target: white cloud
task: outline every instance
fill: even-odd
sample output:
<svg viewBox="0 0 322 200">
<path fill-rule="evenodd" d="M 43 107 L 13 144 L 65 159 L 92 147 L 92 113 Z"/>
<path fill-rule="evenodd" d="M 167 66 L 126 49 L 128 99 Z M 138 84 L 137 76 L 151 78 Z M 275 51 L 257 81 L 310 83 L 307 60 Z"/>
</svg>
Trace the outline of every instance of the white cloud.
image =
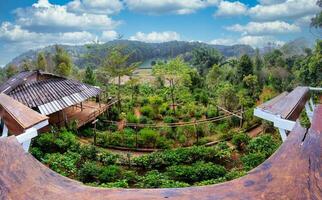
<svg viewBox="0 0 322 200">
<path fill-rule="evenodd" d="M 220 0 L 125 0 L 126 5 L 129 9 L 137 12 L 141 12 L 151 14 L 163 14 L 167 13 L 176 14 L 187 14 L 194 13 L 196 10 L 208 7 L 209 6 L 217 5 Z"/>
<path fill-rule="evenodd" d="M 104 42 L 113 40 L 118 38 L 119 35 L 116 31 L 112 30 L 110 31 L 103 31 L 100 39 Z"/>
<path fill-rule="evenodd" d="M 309 26 L 311 22 L 312 18 L 316 15 L 308 15 L 303 17 L 302 17 L 295 20 L 295 24 L 299 26 Z"/>
<path fill-rule="evenodd" d="M 260 4 L 265 5 L 269 5 L 281 3 L 285 2 L 287 0 L 259 0 Z"/>
<path fill-rule="evenodd" d="M 219 45 L 232 45 L 236 44 L 236 41 L 232 39 L 228 38 L 217 38 L 219 39 L 215 39 L 211 41 L 210 40 L 210 44 Z"/>
<path fill-rule="evenodd" d="M 276 4 L 266 5 L 257 5 L 254 7 L 250 8 L 248 14 L 253 18 L 257 20 L 262 20 L 266 21 L 279 19 L 290 18 L 298 18 L 312 14 L 313 14 L 319 11 L 319 7 L 316 4 L 316 0 L 286 0 L 285 2 L 281 2 Z"/>
<path fill-rule="evenodd" d="M 137 32 L 135 35 L 130 37 L 130 40 L 135 40 L 140 41 L 153 43 L 156 42 L 165 42 L 169 41 L 180 40 L 180 36 L 178 33 L 171 31 L 166 31 L 164 32 L 155 32 L 147 33 Z"/>
<path fill-rule="evenodd" d="M 66 30 L 70 31 L 71 30 L 78 31 L 96 29 L 102 29 L 104 30 L 113 29 L 120 23 L 114 21 L 106 15 L 102 14 L 95 14 L 85 13 L 79 14 L 68 12 L 66 6 L 54 5 L 45 0 L 39 0 L 38 3 L 32 5 L 32 7 L 24 8 L 20 8 L 15 11 L 17 18 L 17 23 L 23 27 L 30 29 L 36 29 L 38 30 L 45 29 L 43 30 L 50 29 L 50 31 L 56 30 L 59 31 Z"/>
<path fill-rule="evenodd" d="M 260 47 L 264 47 L 268 45 L 269 43 L 272 44 L 279 46 L 284 44 L 286 42 L 278 40 L 272 36 L 266 36 L 268 35 L 260 36 L 251 36 L 247 35 L 249 36 L 243 36 L 239 38 L 218 38 L 213 40 L 208 43 L 212 44 L 221 45 L 225 45 L 229 46 L 237 44 L 242 44 L 249 45 L 255 48 Z"/>
<path fill-rule="evenodd" d="M 215 14 L 215 16 L 228 16 L 245 15 L 247 12 L 247 6 L 244 4 L 238 1 L 233 2 L 225 1 L 221 1 L 218 7 L 218 9 Z"/>
<path fill-rule="evenodd" d="M 119 0 L 73 0 L 67 4 L 67 10 L 72 12 L 85 13 L 83 12 L 98 14 L 115 14 L 119 12 L 123 9 L 123 3 Z"/>
<path fill-rule="evenodd" d="M 273 43 L 277 45 L 283 45 L 285 42 L 278 40 L 271 36 L 244 36 L 238 39 L 238 41 L 239 44 L 244 44 L 249 45 L 253 47 L 263 47 L 267 45 L 269 44 L 267 43 Z"/>
<path fill-rule="evenodd" d="M 240 32 L 244 35 L 253 35 L 272 34 L 283 34 L 288 33 L 299 32 L 301 28 L 294 24 L 289 24 L 285 22 L 281 21 L 273 21 L 271 22 L 249 22 L 248 24 L 244 25 L 236 24 L 232 26 L 226 27 L 226 29 L 231 31 Z"/>
</svg>

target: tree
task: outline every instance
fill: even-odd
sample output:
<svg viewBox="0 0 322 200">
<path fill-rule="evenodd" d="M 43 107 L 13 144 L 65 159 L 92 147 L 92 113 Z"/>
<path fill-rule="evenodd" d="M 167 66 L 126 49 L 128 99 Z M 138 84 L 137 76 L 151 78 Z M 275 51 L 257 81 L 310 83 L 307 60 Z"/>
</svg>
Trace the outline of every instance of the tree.
<svg viewBox="0 0 322 200">
<path fill-rule="evenodd" d="M 39 70 L 46 71 L 47 69 L 47 62 L 44 52 L 40 52 L 37 57 L 37 69 Z"/>
<path fill-rule="evenodd" d="M 61 47 L 57 45 L 55 46 L 56 52 L 56 53 L 54 57 L 55 67 L 55 72 L 60 75 L 63 76 L 68 76 L 71 74 L 73 65 L 72 60 L 69 54 Z"/>
<path fill-rule="evenodd" d="M 9 64 L 9 65 L 6 69 L 6 77 L 9 78 L 16 74 L 17 72 L 18 74 L 18 70 L 17 66 L 13 64 Z"/>
<path fill-rule="evenodd" d="M 184 61 L 181 57 L 178 57 L 172 60 L 171 60 L 167 63 L 159 63 L 153 67 L 153 74 L 160 77 L 167 82 L 170 88 L 170 93 L 172 102 L 172 106 L 175 113 L 176 92 L 176 89 L 180 86 L 188 85 L 191 83 L 191 79 L 190 74 L 191 69 Z"/>
<path fill-rule="evenodd" d="M 236 91 L 234 87 L 234 86 L 229 83 L 225 82 L 227 83 L 223 83 L 218 87 L 217 94 L 217 103 L 222 106 L 228 110 L 232 110 L 231 111 L 237 108 L 238 106 L 238 99 Z"/>
<path fill-rule="evenodd" d="M 319 12 L 319 14 L 318 12 L 314 18 L 312 18 L 311 22 L 311 26 L 317 28 L 322 28 L 322 11 Z M 317 3 L 318 6 L 321 7 L 322 7 L 322 0 L 318 0 Z"/>
<path fill-rule="evenodd" d="M 259 84 L 257 76 L 253 75 L 247 75 L 249 76 L 245 76 L 243 80 L 244 86 L 246 88 L 247 88 L 248 93 L 253 99 L 257 100 L 259 97 L 260 91 Z"/>
<path fill-rule="evenodd" d="M 256 72 L 258 72 L 262 69 L 263 65 L 263 62 L 259 53 L 259 49 L 258 48 L 256 49 L 255 62 L 254 60 L 255 66 L 254 65 Z"/>
<path fill-rule="evenodd" d="M 21 65 L 20 64 L 20 68 L 24 71 L 30 71 L 32 68 L 32 64 L 30 60 L 24 59 Z"/>
<path fill-rule="evenodd" d="M 119 46 L 112 48 L 110 53 L 108 53 L 104 60 L 102 62 L 100 69 L 105 79 L 109 77 L 116 78 L 118 79 L 117 84 L 118 86 L 117 93 L 118 105 L 120 111 L 121 109 L 121 77 L 126 75 L 129 76 L 133 73 L 134 70 L 138 67 L 139 63 L 135 63 L 129 64 L 129 59 L 131 55 L 132 54 L 126 54 L 122 53 L 123 47 Z"/>
<path fill-rule="evenodd" d="M 253 74 L 253 64 L 249 56 L 247 55 L 243 55 L 240 59 L 238 64 L 237 67 L 237 77 L 239 81 L 242 81 L 244 77 L 249 75 L 252 74 Z"/>
<path fill-rule="evenodd" d="M 96 85 L 96 77 L 94 72 L 92 68 L 91 67 L 87 67 L 85 73 L 84 77 L 83 82 L 90 85 Z"/>
<path fill-rule="evenodd" d="M 196 67 L 200 75 L 204 75 L 207 74 L 209 69 L 215 64 L 219 64 L 223 59 L 223 58 L 219 52 L 215 49 L 203 48 L 199 48 L 195 50 L 194 50 L 192 54 L 192 65 Z"/>
</svg>

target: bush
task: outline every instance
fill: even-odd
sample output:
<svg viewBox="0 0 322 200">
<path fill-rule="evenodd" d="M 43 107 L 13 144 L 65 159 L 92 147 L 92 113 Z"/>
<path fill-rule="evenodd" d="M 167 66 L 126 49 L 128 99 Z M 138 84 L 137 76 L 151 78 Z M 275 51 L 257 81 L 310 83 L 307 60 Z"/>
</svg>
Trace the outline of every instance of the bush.
<svg viewBox="0 0 322 200">
<path fill-rule="evenodd" d="M 251 138 L 246 134 L 244 133 L 236 133 L 238 134 L 234 134 L 232 138 L 232 143 L 236 146 L 238 150 L 245 150 L 245 149 L 249 142 Z"/>
<path fill-rule="evenodd" d="M 243 163 L 244 167 L 244 169 L 248 171 L 248 170 L 253 169 L 253 168 L 258 166 L 259 165 L 263 162 L 264 162 L 266 158 L 265 159 L 265 154 L 259 153 L 250 153 L 250 154 L 243 156 L 241 159 Z"/>
<path fill-rule="evenodd" d="M 44 155 L 44 153 L 42 152 L 40 148 L 36 147 L 31 147 L 29 150 L 30 153 L 38 160 L 42 160 L 42 159 Z"/>
<path fill-rule="evenodd" d="M 248 146 L 247 145 L 248 152 L 253 153 L 259 153 L 264 155 L 266 159 L 268 157 L 275 152 L 276 149 L 278 148 L 279 144 L 277 141 L 275 141 L 271 135 L 264 135 L 251 139 Z"/>
<path fill-rule="evenodd" d="M 207 118 L 213 118 L 218 116 L 218 109 L 217 108 L 213 106 L 209 106 L 207 109 L 207 110 L 206 114 Z"/>
<path fill-rule="evenodd" d="M 126 118 L 127 122 L 130 123 L 138 123 L 139 121 L 139 120 L 136 115 L 135 115 L 132 113 L 127 113 Z"/>
<path fill-rule="evenodd" d="M 81 156 L 82 159 L 85 160 L 95 160 L 97 159 L 97 155 L 98 151 L 96 147 L 92 145 L 84 145 L 80 146 L 80 147 L 78 151 Z"/>
<path fill-rule="evenodd" d="M 67 152 L 63 154 L 58 153 L 48 154 L 45 155 L 43 162 L 46 164 L 53 170 L 64 176 L 70 176 L 68 177 L 75 176 L 75 175 L 77 171 L 77 165 L 80 160 L 80 156 L 78 153 L 72 152 Z"/>
<path fill-rule="evenodd" d="M 126 179 L 122 179 L 124 180 L 119 180 L 115 182 L 109 183 L 104 183 L 100 185 L 97 186 L 108 188 L 129 188 L 129 185 Z"/>
<path fill-rule="evenodd" d="M 191 165 L 180 165 L 168 167 L 166 173 L 170 178 L 171 176 L 174 180 L 181 181 L 191 183 L 193 183 L 205 180 L 214 179 L 222 177 L 226 174 L 226 170 L 223 166 L 210 163 L 198 162 Z"/>
<path fill-rule="evenodd" d="M 178 122 L 178 119 L 174 118 L 176 117 L 169 116 L 165 116 L 163 119 L 164 123 L 174 123 Z"/>
<path fill-rule="evenodd" d="M 103 153 L 98 154 L 98 161 L 99 161 L 104 165 L 111 165 L 116 164 L 117 160 L 119 159 L 119 155 L 113 154 L 107 152 L 103 152 Z"/>
<path fill-rule="evenodd" d="M 213 147 L 194 146 L 190 148 L 179 148 L 170 150 L 166 150 L 162 152 L 157 152 L 141 156 L 133 159 L 133 163 L 137 164 L 135 165 L 144 169 L 164 169 L 167 167 L 174 165 L 187 164 L 191 164 L 200 161 L 219 163 L 225 163 L 228 158 L 230 158 L 230 154 L 229 148 L 223 150 L 217 146 Z"/>
<path fill-rule="evenodd" d="M 115 165 L 111 165 L 111 166 L 104 167 L 102 168 L 98 177 L 98 178 L 101 183 L 112 182 L 116 181 L 117 180 L 122 177 L 122 171 L 120 167 Z"/>
<path fill-rule="evenodd" d="M 102 168 L 98 165 L 97 164 L 96 162 L 88 161 L 83 164 L 79 170 L 78 173 L 79 180 L 80 180 L 85 183 L 97 182 L 96 181 L 98 180 L 98 177 L 101 173 Z"/>
<path fill-rule="evenodd" d="M 89 137 L 93 137 L 94 135 L 93 129 L 91 128 L 88 128 L 84 129 L 78 132 L 78 133 L 80 136 Z"/>
<path fill-rule="evenodd" d="M 151 119 L 145 116 L 141 116 L 139 119 L 139 123 L 144 124 L 151 124 L 152 123 Z"/>
<path fill-rule="evenodd" d="M 34 147 L 38 147 L 42 152 L 47 153 L 59 152 L 62 153 L 66 152 L 67 150 L 76 148 L 79 144 L 74 134 L 65 130 L 61 131 L 63 132 L 57 134 L 49 133 L 44 133 L 39 135 L 34 141 Z"/>
<path fill-rule="evenodd" d="M 142 107 L 141 106 L 140 112 L 141 110 L 142 115 L 147 116 L 145 117 L 153 118 L 154 116 L 153 108 L 151 106 L 147 105 Z"/>
<path fill-rule="evenodd" d="M 153 130 L 148 128 L 144 128 L 139 131 L 140 138 L 140 142 L 142 145 L 142 143 L 146 146 L 154 148 L 156 144 L 156 142 L 159 136 L 157 132 Z"/>
</svg>

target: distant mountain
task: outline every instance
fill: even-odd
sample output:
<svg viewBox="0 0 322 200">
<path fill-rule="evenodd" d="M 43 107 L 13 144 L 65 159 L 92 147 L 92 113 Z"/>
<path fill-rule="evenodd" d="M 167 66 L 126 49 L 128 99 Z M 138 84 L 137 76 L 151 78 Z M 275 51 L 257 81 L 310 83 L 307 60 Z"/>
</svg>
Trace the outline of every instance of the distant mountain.
<svg viewBox="0 0 322 200">
<path fill-rule="evenodd" d="M 160 58 L 171 58 L 175 57 L 179 55 L 183 55 L 188 61 L 191 56 L 191 52 L 195 49 L 200 47 L 217 49 L 223 55 L 226 57 L 239 57 L 244 54 L 254 55 L 255 51 L 251 46 L 247 45 L 234 45 L 230 46 L 218 45 L 212 45 L 204 43 L 196 42 L 173 41 L 169 42 L 159 43 L 146 43 L 137 41 L 121 40 L 114 40 L 116 41 L 111 41 L 104 44 L 97 44 L 94 49 L 92 48 L 88 48 L 88 45 L 77 46 L 73 46 L 61 45 L 71 56 L 73 60 L 75 65 L 81 68 L 85 67 L 89 62 L 95 66 L 95 61 L 85 55 L 94 54 L 101 57 L 106 55 L 111 47 L 118 45 L 124 46 L 127 52 L 132 52 L 131 61 L 136 62 L 144 62 L 148 60 Z M 24 60 L 28 60 L 35 61 L 39 52 L 44 52 L 48 55 L 55 53 L 55 46 L 49 46 L 42 49 L 35 50 L 31 50 L 20 55 L 12 60 L 10 63 L 18 65 Z"/>
<path fill-rule="evenodd" d="M 305 55 L 305 49 L 310 48 L 312 46 L 308 40 L 304 38 L 298 38 L 296 39 L 291 41 L 283 45 L 280 49 L 282 51 L 285 56 L 290 57 L 296 55 Z"/>
</svg>

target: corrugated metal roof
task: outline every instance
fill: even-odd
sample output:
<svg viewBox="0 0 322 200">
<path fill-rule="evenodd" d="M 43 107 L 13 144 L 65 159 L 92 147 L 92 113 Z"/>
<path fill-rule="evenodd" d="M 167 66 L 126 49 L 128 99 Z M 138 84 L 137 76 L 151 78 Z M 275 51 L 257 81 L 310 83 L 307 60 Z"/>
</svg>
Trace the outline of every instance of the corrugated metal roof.
<svg viewBox="0 0 322 200">
<path fill-rule="evenodd" d="M 38 108 L 41 113 L 47 115 L 84 101 L 89 98 L 94 97 L 101 93 L 101 91 L 99 88 L 84 84 L 77 81 L 68 79 L 54 75 L 40 72 L 38 71 L 34 71 L 32 72 L 22 72 L 10 79 L 0 87 L 0 91 L 7 92 L 8 95 L 31 108 Z M 28 80 L 28 76 L 29 77 L 33 75 L 37 75 L 37 78 Z M 10 87 L 10 90 L 5 88 Z"/>
</svg>

